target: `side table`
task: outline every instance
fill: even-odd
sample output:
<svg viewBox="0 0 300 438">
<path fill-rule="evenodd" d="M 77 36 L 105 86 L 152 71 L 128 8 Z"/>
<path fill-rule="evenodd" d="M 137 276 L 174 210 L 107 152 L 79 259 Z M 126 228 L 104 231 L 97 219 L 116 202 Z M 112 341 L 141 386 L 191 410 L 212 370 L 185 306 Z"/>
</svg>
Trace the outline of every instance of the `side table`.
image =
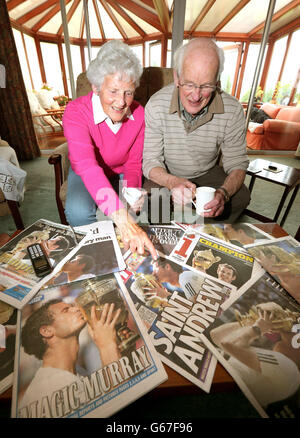
<svg viewBox="0 0 300 438">
<path fill-rule="evenodd" d="M 280 222 L 280 226 L 283 226 L 298 192 L 300 183 L 300 169 L 295 168 L 281 164 L 262 159 L 255 159 L 248 165 L 247 174 L 251 176 L 249 187 L 250 194 L 251 193 L 256 179 L 257 178 L 280 185 L 284 187 L 284 191 L 278 206 L 274 218 L 269 218 L 246 208 L 246 214 L 262 222 L 277 222 L 279 216 L 282 210 L 287 197 L 290 191 L 294 190 L 289 201 L 288 205 Z M 280 172 L 276 173 L 270 170 L 266 170 L 270 166 L 276 167 Z"/>
</svg>

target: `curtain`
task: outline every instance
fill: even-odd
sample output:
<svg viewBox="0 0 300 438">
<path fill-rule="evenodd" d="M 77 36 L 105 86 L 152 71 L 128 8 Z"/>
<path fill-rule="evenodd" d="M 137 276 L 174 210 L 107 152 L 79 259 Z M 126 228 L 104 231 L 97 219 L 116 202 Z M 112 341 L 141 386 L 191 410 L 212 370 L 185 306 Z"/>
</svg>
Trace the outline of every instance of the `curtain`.
<svg viewBox="0 0 300 438">
<path fill-rule="evenodd" d="M 1 77 L 0 86 L 0 135 L 2 139 L 7 141 L 11 147 L 15 150 L 19 160 L 29 160 L 40 156 L 40 150 L 37 141 L 34 129 L 28 100 L 13 34 L 10 22 L 5 0 L 0 0 L 0 73 Z"/>
</svg>

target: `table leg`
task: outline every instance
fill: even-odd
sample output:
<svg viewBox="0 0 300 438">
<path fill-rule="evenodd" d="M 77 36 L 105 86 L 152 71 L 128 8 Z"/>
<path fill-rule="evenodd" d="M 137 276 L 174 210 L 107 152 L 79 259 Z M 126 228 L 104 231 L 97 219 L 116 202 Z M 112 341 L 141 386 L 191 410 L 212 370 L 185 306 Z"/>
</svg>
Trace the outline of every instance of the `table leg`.
<svg viewBox="0 0 300 438">
<path fill-rule="evenodd" d="M 298 185 L 295 187 L 289 202 L 282 219 L 281 218 L 280 226 L 283 226 L 285 222 L 289 212 L 292 206 L 297 194 L 299 189 L 299 185 Z"/>
<path fill-rule="evenodd" d="M 256 176 L 257 175 L 253 175 L 251 178 L 248 189 L 249 189 L 250 194 L 251 193 L 255 182 Z"/>
<path fill-rule="evenodd" d="M 281 212 L 284 205 L 284 203 L 290 190 L 290 188 L 288 187 L 286 187 L 282 196 L 281 200 L 274 217 L 273 220 L 275 222 L 277 222 L 279 216 Z"/>
<path fill-rule="evenodd" d="M 24 225 L 19 211 L 17 202 L 15 201 L 7 200 L 8 205 L 11 212 L 17 229 L 24 230 Z"/>
</svg>

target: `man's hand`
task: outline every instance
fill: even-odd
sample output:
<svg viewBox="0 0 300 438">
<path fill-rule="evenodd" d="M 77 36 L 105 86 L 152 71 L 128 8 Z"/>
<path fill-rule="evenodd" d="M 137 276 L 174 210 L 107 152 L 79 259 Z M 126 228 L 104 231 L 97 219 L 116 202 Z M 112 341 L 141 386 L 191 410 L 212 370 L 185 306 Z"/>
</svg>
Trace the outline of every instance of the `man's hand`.
<svg viewBox="0 0 300 438">
<path fill-rule="evenodd" d="M 196 189 L 196 185 L 185 178 L 181 178 L 176 176 L 170 175 L 168 183 L 168 188 L 171 192 L 172 198 L 174 202 L 180 205 L 184 205 L 192 202 L 192 200 L 195 194 Z"/>
<path fill-rule="evenodd" d="M 216 217 L 222 214 L 225 204 L 224 200 L 224 196 L 219 192 L 215 192 L 215 196 L 213 200 L 204 205 L 205 210 L 210 210 L 208 211 L 203 213 L 202 216 L 205 217 Z"/>
</svg>

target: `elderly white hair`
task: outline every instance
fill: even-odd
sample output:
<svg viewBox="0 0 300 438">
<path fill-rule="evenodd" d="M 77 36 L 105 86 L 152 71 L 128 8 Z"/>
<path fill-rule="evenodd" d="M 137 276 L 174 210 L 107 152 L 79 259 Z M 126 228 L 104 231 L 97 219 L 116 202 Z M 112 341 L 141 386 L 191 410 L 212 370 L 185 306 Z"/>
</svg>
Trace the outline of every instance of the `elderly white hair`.
<svg viewBox="0 0 300 438">
<path fill-rule="evenodd" d="M 201 38 L 196 38 L 192 39 L 187 43 L 183 44 L 176 49 L 173 60 L 174 61 L 173 66 L 179 78 L 181 76 L 184 58 L 188 51 L 194 47 L 205 48 L 210 48 L 216 51 L 219 61 L 219 67 L 217 75 L 217 80 L 219 80 L 224 68 L 224 53 L 223 49 L 218 46 L 212 39 L 203 37 Z"/>
<path fill-rule="evenodd" d="M 138 58 L 128 45 L 118 40 L 113 40 L 104 44 L 100 49 L 95 59 L 91 61 L 88 67 L 86 75 L 90 83 L 96 87 L 99 91 L 106 75 L 112 75 L 118 73 L 121 79 L 125 78 L 133 81 L 136 88 L 139 84 L 140 77 L 142 73 L 142 67 Z"/>
</svg>

